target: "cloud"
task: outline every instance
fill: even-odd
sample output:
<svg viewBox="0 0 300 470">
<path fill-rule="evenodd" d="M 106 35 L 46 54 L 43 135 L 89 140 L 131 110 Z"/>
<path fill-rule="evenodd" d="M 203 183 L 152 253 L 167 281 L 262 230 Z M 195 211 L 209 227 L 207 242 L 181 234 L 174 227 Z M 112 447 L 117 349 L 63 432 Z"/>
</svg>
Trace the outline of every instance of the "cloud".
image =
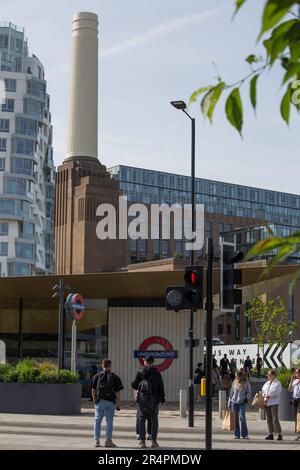
<svg viewBox="0 0 300 470">
<path fill-rule="evenodd" d="M 127 50 L 132 49 L 140 45 L 151 41 L 186 27 L 212 18 L 219 15 L 228 9 L 228 7 L 221 7 L 223 8 L 214 9 L 195 14 L 191 14 L 168 21 L 152 28 L 140 35 L 136 35 L 122 43 L 107 49 L 100 52 L 101 59 L 104 57 L 109 57 L 120 53 Z"/>
</svg>

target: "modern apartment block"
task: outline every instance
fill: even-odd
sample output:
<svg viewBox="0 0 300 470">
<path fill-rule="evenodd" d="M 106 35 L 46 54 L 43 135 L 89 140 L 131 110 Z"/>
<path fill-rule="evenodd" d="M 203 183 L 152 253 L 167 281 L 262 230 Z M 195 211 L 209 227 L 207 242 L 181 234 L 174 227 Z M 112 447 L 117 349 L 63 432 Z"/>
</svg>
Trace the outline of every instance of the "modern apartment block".
<svg viewBox="0 0 300 470">
<path fill-rule="evenodd" d="M 0 272 L 2 276 L 41 275 L 53 272 L 53 217 L 55 170 L 53 162 L 52 133 L 50 106 L 50 98 L 47 94 L 44 67 L 35 55 L 29 56 L 27 41 L 24 35 L 24 29 L 9 23 L 0 23 Z"/>
<path fill-rule="evenodd" d="M 204 204 L 205 218 L 205 238 L 212 236 L 217 248 L 219 236 L 225 232 L 268 223 L 276 224 L 284 227 L 288 226 L 289 232 L 277 232 L 281 233 L 287 233 L 300 227 L 300 196 L 286 193 L 228 183 L 196 178 L 195 191 L 195 203 Z M 118 181 L 123 195 L 127 196 L 128 204 L 135 202 L 147 204 L 190 204 L 191 177 L 145 169 L 119 165 L 108 169 L 113 178 Z M 159 239 L 155 240 L 131 240 L 128 249 L 130 262 L 172 257 L 175 252 L 188 258 L 189 252 L 185 250 L 184 240 L 176 240 L 171 238 L 170 240 Z"/>
</svg>

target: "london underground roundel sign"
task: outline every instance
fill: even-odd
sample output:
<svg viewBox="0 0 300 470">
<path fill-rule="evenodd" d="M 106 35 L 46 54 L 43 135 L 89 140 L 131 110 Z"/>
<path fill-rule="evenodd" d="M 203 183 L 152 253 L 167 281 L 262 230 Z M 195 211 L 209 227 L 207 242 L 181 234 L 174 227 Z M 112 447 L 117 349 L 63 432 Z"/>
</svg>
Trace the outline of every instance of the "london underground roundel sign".
<svg viewBox="0 0 300 470">
<path fill-rule="evenodd" d="M 70 319 L 76 320 L 78 321 L 82 319 L 85 313 L 85 308 L 84 304 L 83 297 L 81 294 L 77 293 L 73 294 L 69 294 L 67 297 L 66 302 L 66 311 Z"/>
<path fill-rule="evenodd" d="M 174 359 L 177 359 L 178 355 L 178 351 L 175 351 L 171 343 L 166 339 L 162 337 L 158 336 L 152 336 L 144 340 L 140 345 L 138 349 L 134 351 L 134 357 L 138 359 L 141 365 L 143 365 L 143 361 L 147 356 L 151 356 L 155 359 L 163 359 L 162 363 L 158 365 L 153 365 L 161 372 L 162 372 L 170 367 Z M 157 349 L 153 350 L 148 348 L 155 344 L 160 345 L 164 349 Z"/>
</svg>

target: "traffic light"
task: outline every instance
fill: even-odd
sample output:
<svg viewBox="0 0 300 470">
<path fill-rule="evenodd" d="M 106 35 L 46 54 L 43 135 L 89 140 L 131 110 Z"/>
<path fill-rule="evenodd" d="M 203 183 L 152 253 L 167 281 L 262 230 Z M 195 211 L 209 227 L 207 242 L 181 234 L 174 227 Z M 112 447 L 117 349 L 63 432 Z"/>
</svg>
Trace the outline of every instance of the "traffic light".
<svg viewBox="0 0 300 470">
<path fill-rule="evenodd" d="M 221 241 L 220 244 L 221 251 L 220 262 L 220 311 L 234 312 L 236 305 L 242 305 L 242 289 L 235 288 L 236 285 L 242 285 L 242 270 L 234 268 L 234 264 L 242 260 L 244 254 L 240 251 L 236 251 L 236 244 L 234 243 Z"/>
<path fill-rule="evenodd" d="M 180 286 L 168 287 L 166 290 L 165 304 L 167 310 L 172 310 L 177 311 L 185 309 L 190 309 L 195 310 L 203 308 L 203 267 L 195 266 L 190 266 L 185 268 L 185 272 L 184 277 L 185 287 Z"/>
</svg>

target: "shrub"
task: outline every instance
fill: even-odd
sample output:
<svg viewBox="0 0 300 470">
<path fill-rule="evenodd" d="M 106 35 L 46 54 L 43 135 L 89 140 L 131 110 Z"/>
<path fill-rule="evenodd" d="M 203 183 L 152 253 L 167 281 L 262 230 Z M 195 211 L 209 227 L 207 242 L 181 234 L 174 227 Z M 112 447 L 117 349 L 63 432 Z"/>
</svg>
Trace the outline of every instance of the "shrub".
<svg viewBox="0 0 300 470">
<path fill-rule="evenodd" d="M 67 370 L 59 370 L 55 364 L 45 361 L 40 364 L 33 360 L 29 359 L 25 359 L 20 361 L 14 368 L 12 365 L 6 364 L 0 366 L 0 382 L 36 383 L 57 383 L 55 384 L 77 383 L 79 380 L 78 376 Z"/>
<path fill-rule="evenodd" d="M 291 371 L 287 370 L 278 375 L 278 379 L 281 383 L 282 387 L 287 389 L 292 375 Z"/>
</svg>

